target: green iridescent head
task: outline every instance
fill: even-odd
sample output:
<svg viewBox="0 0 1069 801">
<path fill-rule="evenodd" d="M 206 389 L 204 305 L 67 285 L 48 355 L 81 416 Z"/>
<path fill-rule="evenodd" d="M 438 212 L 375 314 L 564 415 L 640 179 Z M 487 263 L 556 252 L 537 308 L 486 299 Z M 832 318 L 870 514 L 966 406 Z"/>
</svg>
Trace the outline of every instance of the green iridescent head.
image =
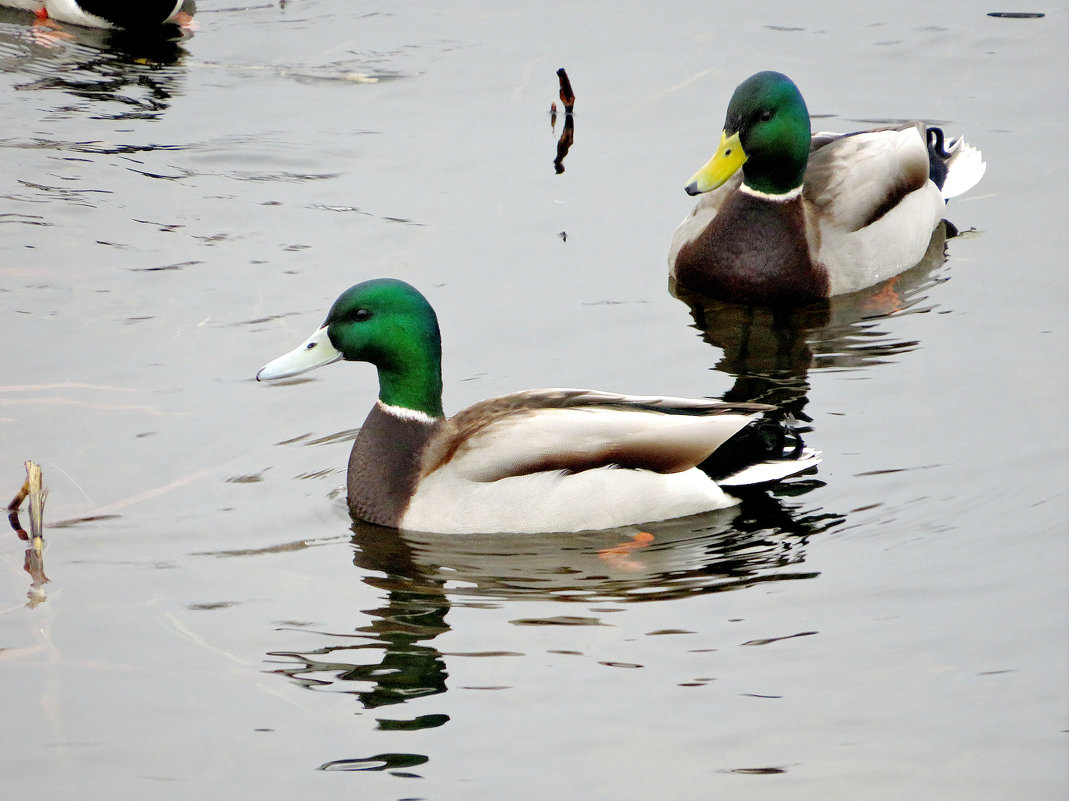
<svg viewBox="0 0 1069 801">
<path fill-rule="evenodd" d="M 416 411 L 435 417 L 442 417 L 441 342 L 436 314 L 424 296 L 408 283 L 394 279 L 374 279 L 356 285 L 343 292 L 334 303 L 320 329 L 296 349 L 265 366 L 258 375 L 258 379 L 284 378 L 339 360 L 370 362 L 378 368 L 380 389 L 379 398 L 383 403 Z"/>
<path fill-rule="evenodd" d="M 811 130 L 808 110 L 800 92 L 791 79 L 778 72 L 765 71 L 753 75 L 737 87 L 730 101 L 719 148 L 713 158 L 693 176 L 686 190 L 692 195 L 718 188 L 741 167 L 745 186 L 766 194 L 781 195 L 802 186 L 810 148 Z"/>
</svg>

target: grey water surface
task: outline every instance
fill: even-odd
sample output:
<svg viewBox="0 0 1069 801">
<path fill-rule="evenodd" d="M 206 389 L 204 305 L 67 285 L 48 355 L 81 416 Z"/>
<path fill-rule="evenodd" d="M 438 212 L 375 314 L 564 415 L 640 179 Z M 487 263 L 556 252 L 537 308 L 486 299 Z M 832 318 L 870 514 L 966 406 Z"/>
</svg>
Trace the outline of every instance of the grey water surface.
<svg viewBox="0 0 1069 801">
<path fill-rule="evenodd" d="M 11 532 L 0 538 L 0 798 L 717 799 L 1059 799 L 1069 792 L 1067 436 L 1067 6 L 1014 8 L 957 0 L 935 3 L 396 3 L 308 0 L 242 5 L 200 0 L 195 31 L 177 43 L 34 25 L 32 14 L 0 8 L 0 498 L 16 494 L 27 458 L 42 465 L 48 491 L 43 587 L 23 571 L 26 545 Z M 371 367 L 340 364 L 276 386 L 255 383 L 256 369 L 310 335 L 340 290 L 375 276 L 399 276 L 422 289 L 440 313 L 448 410 L 515 389 L 546 386 L 769 400 L 801 421 L 808 444 L 825 452 L 820 469 L 719 513 L 627 530 L 538 537 L 404 535 L 351 523 L 344 504 L 345 457 L 377 389 Z M 947 217 L 961 232 L 900 280 L 791 319 L 670 294 L 665 259 L 672 230 L 693 205 L 681 187 L 713 151 L 733 86 L 760 68 L 794 76 L 820 129 L 843 130 L 917 117 L 969 138 L 989 163 L 981 185 L 947 205 Z M 577 94 L 570 149 L 555 168 L 564 115 L 549 117 L 563 66 Z"/>
</svg>

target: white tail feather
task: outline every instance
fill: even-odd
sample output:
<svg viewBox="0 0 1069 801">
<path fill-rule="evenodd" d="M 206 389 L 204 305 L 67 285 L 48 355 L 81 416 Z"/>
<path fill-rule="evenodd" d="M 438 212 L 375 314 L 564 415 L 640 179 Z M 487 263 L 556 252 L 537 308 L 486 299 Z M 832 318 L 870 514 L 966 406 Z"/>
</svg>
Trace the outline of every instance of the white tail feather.
<svg viewBox="0 0 1069 801">
<path fill-rule="evenodd" d="M 969 190 L 978 183 L 986 172 L 986 163 L 983 159 L 981 151 L 967 144 L 963 137 L 959 137 L 947 148 L 951 155 L 947 162 L 948 172 L 942 190 L 942 195 L 945 200 L 958 196 Z"/>
</svg>

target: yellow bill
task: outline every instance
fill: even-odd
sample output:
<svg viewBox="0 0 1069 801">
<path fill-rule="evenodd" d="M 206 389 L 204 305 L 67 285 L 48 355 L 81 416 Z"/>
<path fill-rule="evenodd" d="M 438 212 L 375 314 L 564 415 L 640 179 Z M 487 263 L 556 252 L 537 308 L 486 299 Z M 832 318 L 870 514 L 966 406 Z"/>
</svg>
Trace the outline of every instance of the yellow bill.
<svg viewBox="0 0 1069 801">
<path fill-rule="evenodd" d="M 692 176 L 684 191 L 691 195 L 695 195 L 710 191 L 722 185 L 738 171 L 747 159 L 747 155 L 743 149 L 737 132 L 728 138 L 725 130 L 722 134 L 718 149 L 712 158 Z"/>
</svg>

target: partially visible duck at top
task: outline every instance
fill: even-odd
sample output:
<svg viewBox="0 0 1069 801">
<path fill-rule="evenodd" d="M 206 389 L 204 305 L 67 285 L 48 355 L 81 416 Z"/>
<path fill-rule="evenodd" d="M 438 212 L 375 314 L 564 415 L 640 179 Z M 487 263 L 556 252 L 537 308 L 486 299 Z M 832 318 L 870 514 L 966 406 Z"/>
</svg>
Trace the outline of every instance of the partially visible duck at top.
<svg viewBox="0 0 1069 801">
<path fill-rule="evenodd" d="M 44 0 L 0 0 L 0 6 L 7 7 L 35 12 L 43 11 L 44 7 Z"/>
<path fill-rule="evenodd" d="M 21 3 L 20 7 L 36 10 L 39 15 L 58 21 L 94 28 L 148 29 L 157 28 L 166 24 L 179 25 L 188 23 L 195 11 L 195 0 L 44 0 L 35 4 L 38 8 L 31 8 L 28 0 L 1 0 L 7 2 Z"/>
<path fill-rule="evenodd" d="M 942 220 L 946 200 L 965 192 L 979 181 L 987 168 L 979 152 L 960 137 L 947 143 L 941 130 L 916 122 L 896 127 L 841 134 L 811 132 L 809 112 L 799 89 L 785 74 L 768 71 L 755 74 L 738 86 L 731 99 L 717 152 L 692 178 L 685 191 L 692 195 L 707 193 L 673 234 L 669 255 L 670 274 L 679 287 L 731 302 L 767 305 L 800 304 L 859 290 L 886 280 L 916 265 L 923 258 L 933 232 Z"/>
<path fill-rule="evenodd" d="M 820 456 L 783 432 L 778 422 L 759 419 L 770 405 L 661 397 L 641 397 L 572 389 L 529 390 L 482 401 L 446 419 L 442 406 L 441 345 L 437 316 L 423 295 L 407 283 L 393 279 L 376 279 L 352 286 L 336 300 L 321 327 L 299 347 L 267 364 L 257 375 L 258 380 L 287 378 L 339 360 L 371 362 L 378 370 L 379 394 L 353 445 L 347 471 L 348 506 L 353 518 L 396 528 L 443 533 L 542 533 L 602 529 L 685 516 L 732 506 L 738 501 L 721 488 L 773 482 L 816 466 Z"/>
</svg>

